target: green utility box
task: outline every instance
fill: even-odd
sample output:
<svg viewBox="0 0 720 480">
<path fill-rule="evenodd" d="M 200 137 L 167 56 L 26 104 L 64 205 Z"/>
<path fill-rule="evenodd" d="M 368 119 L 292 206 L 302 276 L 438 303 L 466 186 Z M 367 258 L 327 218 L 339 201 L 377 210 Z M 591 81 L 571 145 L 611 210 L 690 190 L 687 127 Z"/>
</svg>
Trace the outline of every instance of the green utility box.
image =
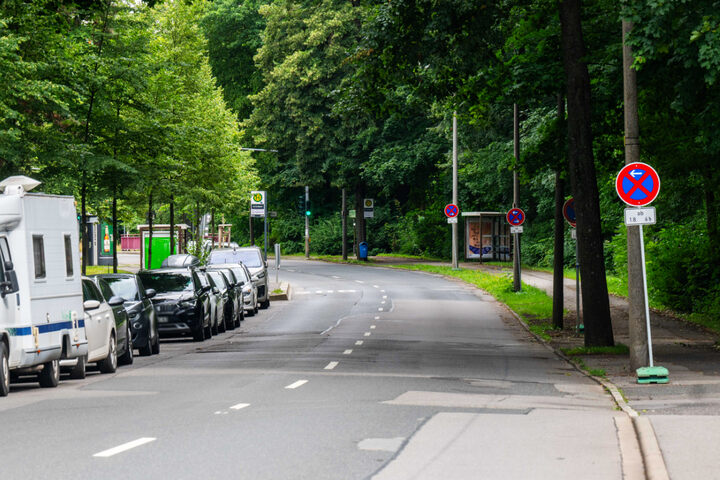
<svg viewBox="0 0 720 480">
<path fill-rule="evenodd" d="M 160 268 L 163 262 L 169 255 L 178 253 L 178 247 L 177 234 L 176 236 L 175 247 L 173 252 L 170 251 L 170 239 L 169 232 L 165 231 L 166 232 L 153 232 L 151 257 L 149 260 L 147 255 L 150 242 L 148 232 L 143 232 L 142 256 L 143 260 L 143 267 L 146 269 L 153 269 Z"/>
</svg>

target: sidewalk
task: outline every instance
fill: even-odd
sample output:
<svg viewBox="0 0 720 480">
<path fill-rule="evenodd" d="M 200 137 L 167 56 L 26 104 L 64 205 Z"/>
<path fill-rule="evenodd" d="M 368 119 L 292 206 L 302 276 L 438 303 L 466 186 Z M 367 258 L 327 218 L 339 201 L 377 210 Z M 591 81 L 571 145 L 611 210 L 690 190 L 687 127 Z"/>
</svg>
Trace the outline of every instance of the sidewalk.
<svg viewBox="0 0 720 480">
<path fill-rule="evenodd" d="M 720 437 L 720 355 L 718 335 L 665 313 L 651 311 L 652 342 L 655 364 L 669 369 L 669 384 L 638 385 L 635 372 L 630 369 L 628 355 L 585 355 L 580 357 L 588 368 L 604 370 L 610 383 L 618 388 L 632 410 L 641 416 L 649 419 L 655 433 L 669 477 L 673 479 L 720 479 L 716 458 Z M 553 338 L 549 344 L 556 349 L 584 346 L 583 335 L 572 331 L 576 323 L 576 292 L 574 280 L 564 279 L 564 305 L 567 310 L 564 333 Z M 616 343 L 628 344 L 628 304 L 625 298 L 610 296 L 610 303 L 614 338 Z M 523 270 L 522 281 L 543 290 L 552 297 L 552 273 Z M 492 273 L 501 273 L 501 268 L 466 262 L 461 268 L 481 269 Z M 648 464 L 654 462 L 646 458 Z"/>
</svg>

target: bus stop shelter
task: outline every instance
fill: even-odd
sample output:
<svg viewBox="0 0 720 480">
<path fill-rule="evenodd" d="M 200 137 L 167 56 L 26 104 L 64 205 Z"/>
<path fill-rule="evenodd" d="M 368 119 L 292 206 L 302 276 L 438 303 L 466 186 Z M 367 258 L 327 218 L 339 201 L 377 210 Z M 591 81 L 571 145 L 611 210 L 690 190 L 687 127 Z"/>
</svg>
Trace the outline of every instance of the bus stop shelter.
<svg viewBox="0 0 720 480">
<path fill-rule="evenodd" d="M 461 216 L 465 218 L 465 256 L 466 260 L 510 261 L 512 257 L 511 240 L 509 225 L 506 221 L 506 215 L 502 212 L 462 212 Z"/>
</svg>

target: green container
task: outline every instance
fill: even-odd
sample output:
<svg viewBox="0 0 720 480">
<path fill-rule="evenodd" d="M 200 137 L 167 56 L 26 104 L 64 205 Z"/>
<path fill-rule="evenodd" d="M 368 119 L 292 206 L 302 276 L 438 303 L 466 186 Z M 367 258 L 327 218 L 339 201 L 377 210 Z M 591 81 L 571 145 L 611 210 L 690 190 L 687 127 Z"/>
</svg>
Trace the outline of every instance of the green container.
<svg viewBox="0 0 720 480">
<path fill-rule="evenodd" d="M 160 268 L 164 260 L 171 254 L 170 249 L 170 239 L 169 235 L 163 236 L 161 232 L 157 237 L 155 233 L 152 238 L 152 248 L 151 265 L 148 259 L 148 255 L 147 255 L 149 244 L 149 238 L 145 235 L 143 249 L 144 268 L 149 269 L 153 269 Z M 173 254 L 177 254 L 178 244 L 176 240 Z"/>
<path fill-rule="evenodd" d="M 653 383 L 658 384 L 664 384 L 669 382 L 668 376 L 669 372 L 665 367 L 657 366 L 651 367 L 641 367 L 636 370 L 639 384 L 649 384 Z"/>
</svg>

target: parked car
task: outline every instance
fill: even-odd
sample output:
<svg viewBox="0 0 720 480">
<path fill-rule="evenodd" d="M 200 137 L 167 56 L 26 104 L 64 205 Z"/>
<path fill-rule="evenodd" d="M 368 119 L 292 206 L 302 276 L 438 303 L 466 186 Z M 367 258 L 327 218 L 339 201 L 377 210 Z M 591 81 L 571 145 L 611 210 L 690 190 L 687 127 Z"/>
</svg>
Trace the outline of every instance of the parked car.
<svg viewBox="0 0 720 480">
<path fill-rule="evenodd" d="M 242 289 L 244 310 L 247 314 L 252 315 L 256 314 L 258 310 L 258 301 L 257 288 L 247 267 L 241 264 L 230 266 L 238 279 L 243 283 Z"/>
<path fill-rule="evenodd" d="M 195 267 L 200 266 L 200 260 L 196 256 L 188 254 L 174 254 L 167 257 L 161 264 L 161 268 L 170 268 L 175 267 L 179 268 L 184 267 Z"/>
<path fill-rule="evenodd" d="M 203 287 L 209 287 L 208 297 L 210 301 L 211 321 L 212 334 L 218 334 L 226 331 L 226 328 L 224 320 L 225 301 L 221 291 L 215 284 L 214 280 L 208 276 L 204 269 L 198 269 L 197 271 L 198 277 Z"/>
<path fill-rule="evenodd" d="M 243 292 L 242 290 L 244 282 L 238 279 L 233 270 L 227 265 L 212 265 L 206 268 L 209 270 L 217 270 L 223 273 L 229 285 L 229 295 L 232 305 L 232 320 L 233 324 L 232 328 L 239 327 L 241 322 L 244 318 L 243 297 Z"/>
<path fill-rule="evenodd" d="M 207 269 L 206 273 L 211 282 L 220 292 L 222 296 L 222 310 L 218 308 L 219 319 L 223 322 L 226 330 L 235 329 L 235 314 L 233 302 L 234 302 L 234 295 L 231 287 L 224 273 L 219 270 Z"/>
<path fill-rule="evenodd" d="M 78 246 L 78 225 L 73 197 L 29 192 L 41 183 L 24 176 L 8 177 L 0 183 L 0 298 L 0 397 L 8 395 L 11 379 L 24 375 L 35 375 L 42 387 L 56 387 L 60 377 L 59 360 L 83 358 L 88 354 L 88 345 L 83 325 L 83 303 Z"/>
<path fill-rule="evenodd" d="M 128 346 L 129 327 L 126 314 L 122 306 L 125 301 L 120 297 L 114 296 L 106 300 L 97 286 L 90 278 L 83 277 L 82 282 L 85 316 L 85 329 L 88 342 L 88 353 L 87 358 L 81 357 L 72 366 L 67 362 L 63 362 L 63 366 L 71 366 L 71 378 L 83 378 L 85 374 L 85 363 L 96 363 L 102 373 L 114 373 L 118 365 L 119 357 L 124 355 L 123 360 L 128 363 L 128 354 L 126 349 L 118 352 L 118 345 Z"/>
<path fill-rule="evenodd" d="M 148 356 L 154 354 L 158 354 L 160 349 L 157 316 L 151 299 L 155 296 L 156 292 L 152 289 L 145 289 L 139 277 L 133 274 L 103 274 L 95 276 L 102 292 L 106 298 L 113 295 L 122 297 L 125 301 L 123 306 L 127 313 L 132 334 L 132 347 L 137 348 L 141 356 Z"/>
<path fill-rule="evenodd" d="M 259 247 L 254 246 L 252 247 L 242 247 L 235 249 L 217 249 L 212 251 L 209 256 L 207 261 L 208 265 L 227 264 L 229 263 L 234 264 L 240 263 L 246 266 L 251 273 L 251 277 L 257 288 L 258 300 L 261 308 L 268 308 L 270 303 L 269 294 L 269 285 L 267 271 L 267 263 L 263 258 L 262 253 Z"/>
<path fill-rule="evenodd" d="M 157 315 L 159 332 L 161 336 L 182 336 L 190 333 L 196 341 L 202 341 L 212 336 L 211 325 L 210 299 L 208 295 L 211 289 L 202 285 L 195 269 L 181 268 L 167 268 L 165 269 L 147 270 L 141 271 L 138 275 L 144 286 L 156 291 L 156 295 L 152 300 Z"/>
</svg>

